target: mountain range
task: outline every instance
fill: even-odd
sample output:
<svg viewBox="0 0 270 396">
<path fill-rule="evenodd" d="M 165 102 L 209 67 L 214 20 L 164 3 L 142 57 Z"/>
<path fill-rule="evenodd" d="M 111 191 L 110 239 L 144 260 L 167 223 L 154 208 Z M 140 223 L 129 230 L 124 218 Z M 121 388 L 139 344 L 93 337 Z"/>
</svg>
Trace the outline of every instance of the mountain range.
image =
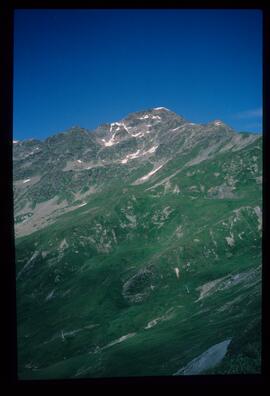
<svg viewBox="0 0 270 396">
<path fill-rule="evenodd" d="M 92 131 L 76 126 L 43 140 L 13 141 L 14 218 L 16 241 L 18 348 L 18 377 L 26 379 L 100 377 L 163 376 L 198 374 L 260 373 L 262 182 L 262 135 L 238 132 L 219 120 L 204 124 L 195 124 L 163 107 L 133 113 L 117 122 L 102 125 Z"/>
</svg>

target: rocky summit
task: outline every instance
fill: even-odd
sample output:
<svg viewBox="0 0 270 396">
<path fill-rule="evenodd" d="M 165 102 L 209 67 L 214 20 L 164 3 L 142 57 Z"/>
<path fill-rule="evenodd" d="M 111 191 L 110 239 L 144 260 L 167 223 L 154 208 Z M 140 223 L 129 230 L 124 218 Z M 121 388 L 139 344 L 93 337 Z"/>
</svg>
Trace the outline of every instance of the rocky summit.
<svg viewBox="0 0 270 396">
<path fill-rule="evenodd" d="M 43 140 L 13 141 L 14 216 L 16 241 L 18 359 L 18 378 L 27 379 L 156 376 L 199 374 L 260 373 L 262 184 L 262 135 L 235 131 L 219 119 L 206 124 L 195 124 L 165 108 L 160 107 L 132 113 L 117 122 L 99 125 L 93 132 L 76 126 Z"/>
</svg>

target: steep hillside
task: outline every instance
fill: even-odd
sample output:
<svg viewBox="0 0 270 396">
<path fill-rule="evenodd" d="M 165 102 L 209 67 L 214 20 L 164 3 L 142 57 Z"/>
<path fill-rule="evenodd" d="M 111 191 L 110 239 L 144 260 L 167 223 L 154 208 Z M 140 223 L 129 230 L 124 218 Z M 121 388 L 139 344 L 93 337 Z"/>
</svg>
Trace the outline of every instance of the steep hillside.
<svg viewBox="0 0 270 396">
<path fill-rule="evenodd" d="M 260 371 L 261 245 L 262 214 L 261 210 L 262 158 L 262 139 L 260 135 L 236 132 L 219 120 L 203 125 L 191 123 L 166 108 L 157 108 L 131 114 L 118 122 L 102 125 L 93 132 L 76 127 L 42 141 L 34 140 L 14 143 L 14 194 L 17 270 L 17 294 L 19 378 L 60 378 L 165 375 L 181 375 L 205 373 L 256 373 Z"/>
</svg>

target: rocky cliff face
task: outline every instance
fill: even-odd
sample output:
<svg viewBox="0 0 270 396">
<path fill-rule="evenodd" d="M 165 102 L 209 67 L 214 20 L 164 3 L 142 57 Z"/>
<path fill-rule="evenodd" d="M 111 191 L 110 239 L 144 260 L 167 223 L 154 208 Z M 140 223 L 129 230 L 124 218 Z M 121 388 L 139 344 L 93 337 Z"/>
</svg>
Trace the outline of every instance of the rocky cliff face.
<svg viewBox="0 0 270 396">
<path fill-rule="evenodd" d="M 92 132 L 76 127 L 42 141 L 34 140 L 14 143 L 14 194 L 17 270 L 19 357 L 19 372 L 22 378 L 33 378 L 150 375 L 170 375 L 176 373 L 210 348 L 229 339 L 228 352 L 216 369 L 220 372 L 259 372 L 261 230 L 262 136 L 236 132 L 219 120 L 204 125 L 194 124 L 164 107 L 133 113 L 115 123 L 102 125 Z"/>
</svg>

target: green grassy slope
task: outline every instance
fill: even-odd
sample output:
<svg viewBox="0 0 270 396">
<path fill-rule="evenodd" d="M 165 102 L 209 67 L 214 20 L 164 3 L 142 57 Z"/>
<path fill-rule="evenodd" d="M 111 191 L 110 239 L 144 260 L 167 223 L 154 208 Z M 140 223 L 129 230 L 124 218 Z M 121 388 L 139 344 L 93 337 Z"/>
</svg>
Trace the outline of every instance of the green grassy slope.
<svg viewBox="0 0 270 396">
<path fill-rule="evenodd" d="M 183 169 L 167 182 L 154 186 L 183 167 L 183 157 L 175 158 L 145 184 L 133 185 L 120 176 L 91 196 L 85 206 L 63 215 L 54 223 L 28 236 L 16 239 L 19 377 L 25 379 L 165 375 L 171 375 L 213 345 L 226 339 L 231 339 L 227 355 L 220 365 L 204 373 L 256 373 L 260 371 L 261 231 L 260 224 L 261 186 L 257 178 L 261 176 L 261 139 L 238 151 L 230 150 Z M 131 182 L 150 170 L 134 172 Z"/>
</svg>

